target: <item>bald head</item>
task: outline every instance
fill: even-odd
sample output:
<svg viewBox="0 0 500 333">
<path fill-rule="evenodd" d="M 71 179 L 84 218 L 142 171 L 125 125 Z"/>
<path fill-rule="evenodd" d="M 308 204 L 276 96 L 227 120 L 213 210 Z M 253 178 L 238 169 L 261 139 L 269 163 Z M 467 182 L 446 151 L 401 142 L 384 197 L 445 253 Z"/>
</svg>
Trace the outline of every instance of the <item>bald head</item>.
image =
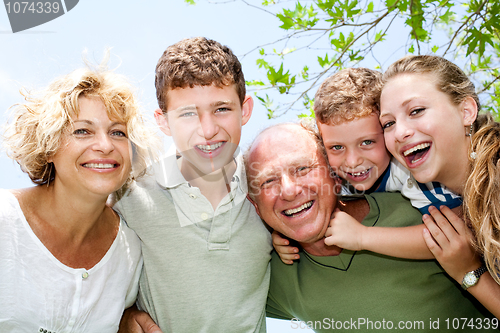
<svg viewBox="0 0 500 333">
<path fill-rule="evenodd" d="M 323 237 L 329 222 L 331 214 L 335 205 L 334 182 L 330 176 L 329 169 L 314 131 L 308 129 L 298 124 L 287 123 L 274 126 L 265 130 L 258 135 L 246 153 L 246 162 L 250 196 L 259 215 L 270 227 L 299 242 L 315 242 Z"/>
</svg>

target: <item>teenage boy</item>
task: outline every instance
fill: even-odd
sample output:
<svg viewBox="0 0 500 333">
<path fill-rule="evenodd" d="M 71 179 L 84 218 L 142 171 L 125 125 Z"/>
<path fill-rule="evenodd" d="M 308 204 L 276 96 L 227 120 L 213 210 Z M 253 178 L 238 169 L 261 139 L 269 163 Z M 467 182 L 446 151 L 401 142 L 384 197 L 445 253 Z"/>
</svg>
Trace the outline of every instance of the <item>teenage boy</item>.
<svg viewBox="0 0 500 333">
<path fill-rule="evenodd" d="M 316 93 L 314 107 L 316 123 L 321 136 L 329 163 L 334 173 L 343 180 L 342 195 L 391 191 L 400 191 L 423 214 L 428 212 L 428 207 L 444 205 L 453 208 L 461 207 L 461 198 L 436 182 L 423 184 L 416 181 L 407 169 L 391 157 L 385 146 L 383 130 L 379 120 L 379 108 L 378 104 L 381 88 L 381 73 L 367 68 L 347 68 L 336 73 L 324 81 Z M 399 228 L 368 228 L 360 224 L 347 214 L 340 212 L 335 212 L 325 239 L 326 245 L 336 245 L 349 250 L 367 250 L 387 255 L 411 259 L 429 259 L 433 257 L 425 244 L 422 234 L 423 224 L 411 227 Z M 274 245 L 285 263 L 290 263 L 299 258 L 297 248 L 285 247 L 289 242 L 273 234 Z"/>
<path fill-rule="evenodd" d="M 265 306 L 270 274 L 269 264 L 271 248 L 270 235 L 246 197 L 247 192 L 244 165 L 238 149 L 242 127 L 250 118 L 253 106 L 252 98 L 245 95 L 245 82 L 239 61 L 229 48 L 209 39 L 200 37 L 183 40 L 167 48 L 157 64 L 155 81 L 159 108 L 155 112 L 155 118 L 162 131 L 173 139 L 178 153 L 164 158 L 155 170 L 155 176 L 139 182 L 116 205 L 130 227 L 134 229 L 142 241 L 144 264 L 137 303 L 139 309 L 148 313 L 164 332 L 265 332 Z M 133 309 L 122 320 L 122 330 L 133 327 L 134 317 L 144 315 Z"/>
</svg>

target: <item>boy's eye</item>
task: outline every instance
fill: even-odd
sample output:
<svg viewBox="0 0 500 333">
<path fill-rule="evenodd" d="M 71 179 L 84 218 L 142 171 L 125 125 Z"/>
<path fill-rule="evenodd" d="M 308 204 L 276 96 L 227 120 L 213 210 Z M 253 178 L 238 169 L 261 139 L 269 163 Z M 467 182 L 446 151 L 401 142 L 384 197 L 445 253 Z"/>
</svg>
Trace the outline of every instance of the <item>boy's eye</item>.
<svg viewBox="0 0 500 333">
<path fill-rule="evenodd" d="M 365 146 L 373 144 L 375 142 L 372 140 L 365 140 L 360 144 L 363 146 Z"/>
<path fill-rule="evenodd" d="M 226 112 L 231 110 L 227 107 L 219 107 L 221 108 L 217 108 L 216 112 Z"/>
<path fill-rule="evenodd" d="M 385 130 L 394 125 L 396 123 L 393 121 L 388 121 L 390 122 L 385 122 L 387 123 L 383 124 L 382 128 L 383 126 L 383 130 Z"/>
<path fill-rule="evenodd" d="M 329 149 L 337 151 L 343 149 L 343 146 L 339 145 L 334 145 Z"/>
<path fill-rule="evenodd" d="M 184 112 L 180 114 L 179 113 L 179 117 L 189 117 L 196 116 L 196 113 L 191 111 L 187 112 Z"/>
</svg>

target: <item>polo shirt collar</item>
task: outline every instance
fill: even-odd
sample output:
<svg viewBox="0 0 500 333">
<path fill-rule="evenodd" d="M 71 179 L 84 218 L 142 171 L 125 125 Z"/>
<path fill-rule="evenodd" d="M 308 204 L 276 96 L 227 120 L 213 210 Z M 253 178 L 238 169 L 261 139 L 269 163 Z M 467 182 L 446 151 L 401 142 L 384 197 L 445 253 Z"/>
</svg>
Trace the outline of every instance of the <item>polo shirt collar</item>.
<svg viewBox="0 0 500 333">
<path fill-rule="evenodd" d="M 180 170 L 177 163 L 178 158 L 176 148 L 175 150 L 175 145 L 172 145 L 164 156 L 157 162 L 153 163 L 154 177 L 158 184 L 163 187 L 169 189 L 177 187 L 183 184 L 190 186 L 187 180 L 186 181 Z M 242 192 L 247 193 L 247 185 L 245 171 L 242 154 L 240 153 L 240 149 L 238 146 L 233 156 L 234 160 L 236 163 L 236 169 L 230 183 L 237 181 L 238 186 Z"/>
</svg>

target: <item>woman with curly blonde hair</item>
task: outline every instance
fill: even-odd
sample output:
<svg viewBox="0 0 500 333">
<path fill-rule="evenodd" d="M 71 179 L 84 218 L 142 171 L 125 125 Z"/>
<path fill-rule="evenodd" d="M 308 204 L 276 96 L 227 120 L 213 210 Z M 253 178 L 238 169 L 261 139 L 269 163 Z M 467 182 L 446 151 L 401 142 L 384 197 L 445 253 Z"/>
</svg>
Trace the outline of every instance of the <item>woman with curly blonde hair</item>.
<svg viewBox="0 0 500 333">
<path fill-rule="evenodd" d="M 11 121 L 7 124 L 3 142 L 8 155 L 15 160 L 37 186 L 15 190 L 0 190 L 0 332 L 116 332 L 124 309 L 135 302 L 142 263 L 139 239 L 114 210 L 107 205 L 108 196 L 121 188 L 145 170 L 148 146 L 154 141 L 142 118 L 132 89 L 123 77 L 102 68 L 94 70 L 85 68 L 60 77 L 38 94 L 24 93 L 26 102 L 15 106 Z"/>
<path fill-rule="evenodd" d="M 407 167 L 418 182 L 425 183 L 431 181 L 439 182 L 455 193 L 462 195 L 464 202 L 464 217 L 470 228 L 456 215 L 445 207 L 429 209 L 430 215 L 422 216 L 426 227 L 423 235 L 428 247 L 449 275 L 465 288 L 494 315 L 500 317 L 500 155 L 500 126 L 488 115 L 478 115 L 480 104 L 473 83 L 459 67 L 444 58 L 433 56 L 407 56 L 393 63 L 383 75 L 384 86 L 382 90 L 380 102 L 381 111 L 380 120 L 383 127 L 387 148 L 401 163 Z"/>
</svg>

